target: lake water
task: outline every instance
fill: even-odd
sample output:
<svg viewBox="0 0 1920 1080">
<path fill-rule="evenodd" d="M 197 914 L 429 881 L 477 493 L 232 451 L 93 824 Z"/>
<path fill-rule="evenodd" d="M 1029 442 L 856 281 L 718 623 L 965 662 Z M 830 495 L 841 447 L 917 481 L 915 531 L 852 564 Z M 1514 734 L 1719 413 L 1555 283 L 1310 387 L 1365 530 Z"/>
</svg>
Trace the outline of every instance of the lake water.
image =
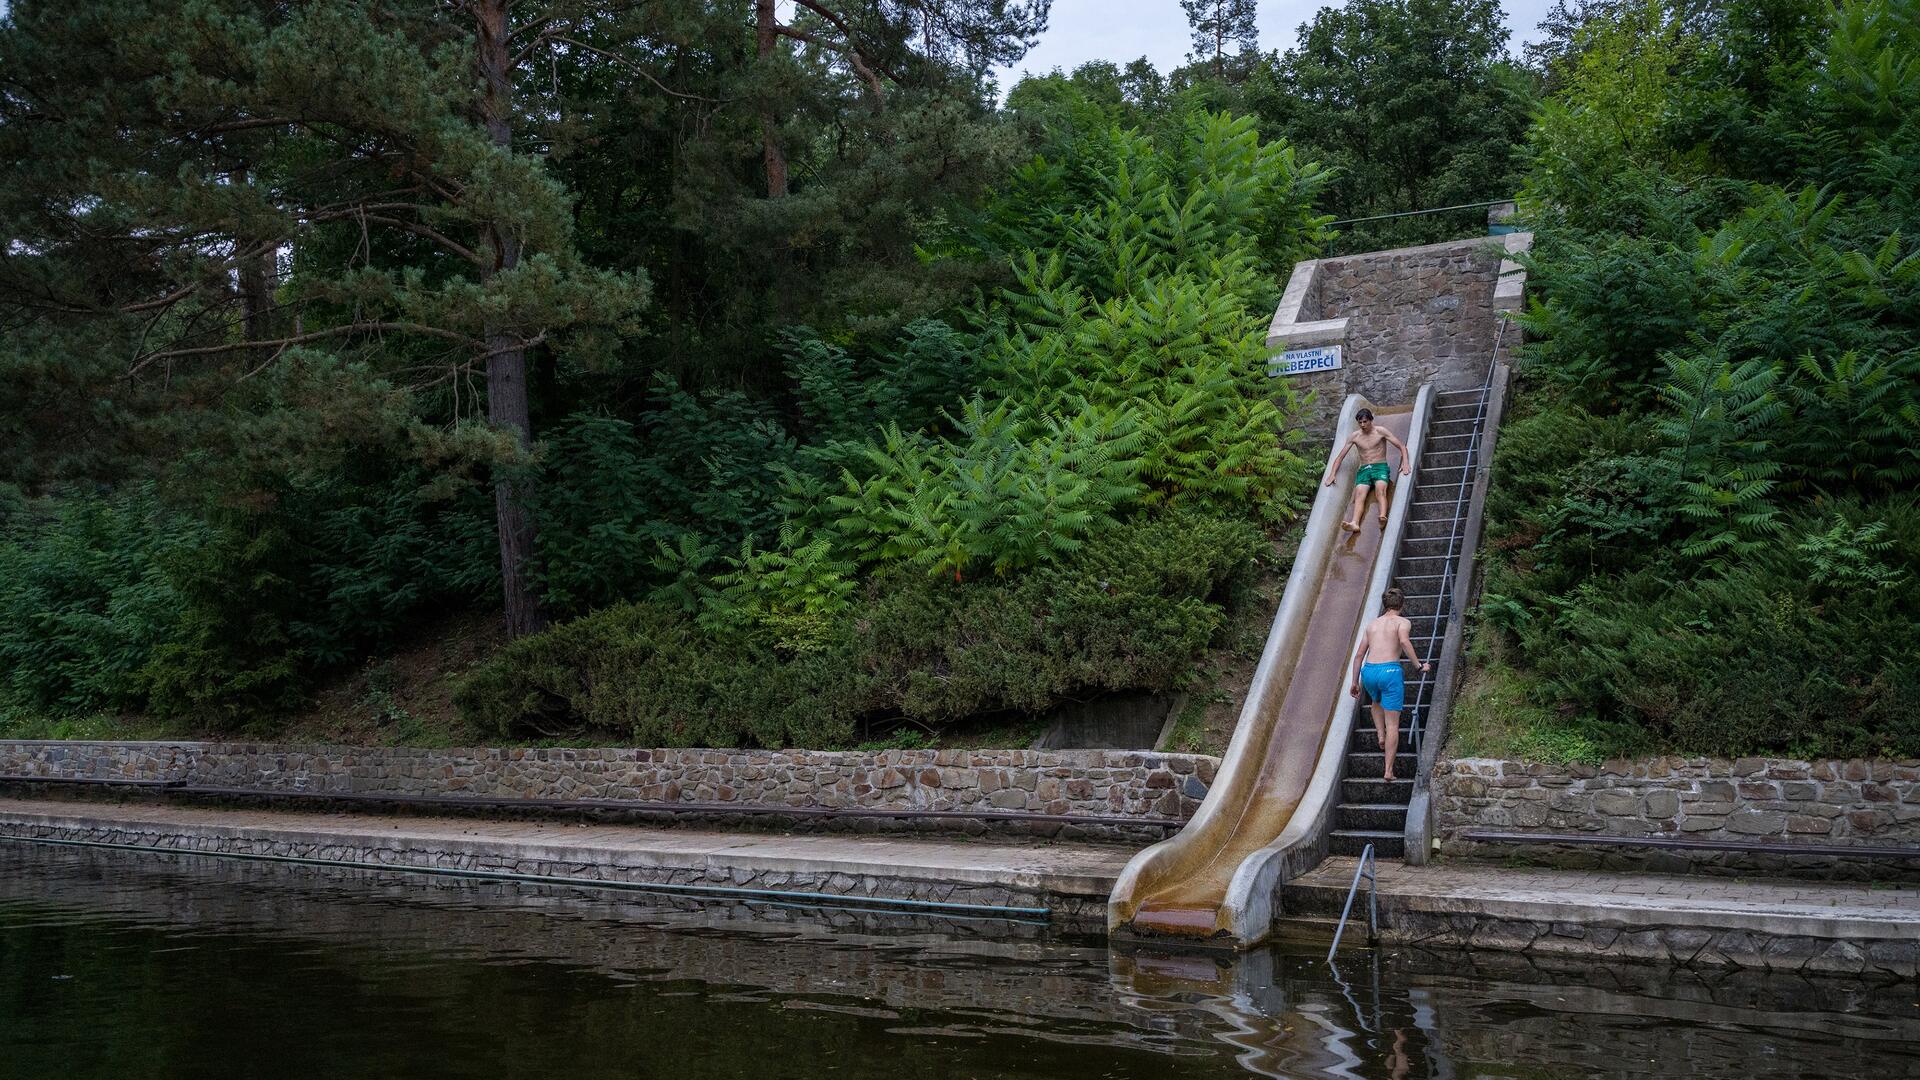
<svg viewBox="0 0 1920 1080">
<path fill-rule="evenodd" d="M 883 1078 L 1493 1077 L 1920 1077 L 1920 988 L 1909 982 L 1529 961 L 1504 955 L 1398 949 L 1347 953 L 1331 968 L 1321 947 L 1273 948 L 1236 959 L 1112 952 L 1099 943 L 1059 940 L 1039 926 L 938 921 L 887 914 L 692 903 L 671 898 L 0 842 L 0 1078 L 240 1077 Z"/>
</svg>

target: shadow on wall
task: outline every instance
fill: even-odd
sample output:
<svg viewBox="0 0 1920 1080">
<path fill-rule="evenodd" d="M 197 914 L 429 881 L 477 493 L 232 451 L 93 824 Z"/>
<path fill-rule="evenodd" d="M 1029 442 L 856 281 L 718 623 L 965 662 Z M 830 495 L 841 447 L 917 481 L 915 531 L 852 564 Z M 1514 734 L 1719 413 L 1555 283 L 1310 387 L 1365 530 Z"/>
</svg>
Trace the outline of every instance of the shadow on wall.
<svg viewBox="0 0 1920 1080">
<path fill-rule="evenodd" d="M 1145 693 L 1123 693 L 1059 706 L 1048 714 L 1046 728 L 1029 748 L 1036 750 L 1084 749 L 1151 750 L 1155 748 L 1167 722 L 1176 710 L 1177 695 Z"/>
</svg>

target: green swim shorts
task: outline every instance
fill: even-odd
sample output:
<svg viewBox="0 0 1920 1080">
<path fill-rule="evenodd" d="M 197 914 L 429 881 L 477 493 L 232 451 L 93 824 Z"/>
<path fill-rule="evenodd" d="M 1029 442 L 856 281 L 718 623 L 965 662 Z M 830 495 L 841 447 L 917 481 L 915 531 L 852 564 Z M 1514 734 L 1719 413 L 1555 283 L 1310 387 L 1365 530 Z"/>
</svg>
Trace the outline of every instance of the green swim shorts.
<svg viewBox="0 0 1920 1080">
<path fill-rule="evenodd" d="M 1391 482 L 1391 472 L 1387 463 L 1379 462 L 1360 466 L 1355 475 L 1355 487 L 1368 487 L 1376 483 Z"/>
</svg>

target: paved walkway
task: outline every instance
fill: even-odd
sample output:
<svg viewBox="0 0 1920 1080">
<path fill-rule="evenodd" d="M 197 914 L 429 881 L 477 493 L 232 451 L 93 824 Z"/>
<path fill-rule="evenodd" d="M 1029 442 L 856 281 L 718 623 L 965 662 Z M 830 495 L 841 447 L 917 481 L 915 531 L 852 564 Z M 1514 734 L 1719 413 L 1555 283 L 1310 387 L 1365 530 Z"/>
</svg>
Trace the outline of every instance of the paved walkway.
<svg viewBox="0 0 1920 1080">
<path fill-rule="evenodd" d="M 638 870 L 693 870 L 787 874 L 795 880 L 833 875 L 992 887 L 1086 898 L 1102 905 L 1133 849 L 1127 846 L 1018 840 L 825 833 L 790 834 L 529 821 L 215 809 L 172 805 L 43 800 L 0 799 L 0 836 L 92 837 L 107 831 L 184 850 L 239 850 L 243 842 L 255 850 L 345 850 L 336 861 L 352 861 L 352 852 L 427 852 L 437 866 L 464 865 L 446 860 L 485 856 L 489 864 L 518 861 Z"/>
<path fill-rule="evenodd" d="M 1459 864 L 1416 867 L 1384 860 L 1377 865 L 1382 908 L 1431 914 L 1476 914 L 1508 919 L 1622 926 L 1688 926 L 1834 938 L 1920 939 L 1920 886 L 1876 886 L 1856 883 L 1779 880 L 1754 881 L 1731 878 L 1513 868 Z M 1337 856 L 1287 885 L 1288 889 L 1336 890 L 1344 900 L 1358 860 Z"/>
</svg>

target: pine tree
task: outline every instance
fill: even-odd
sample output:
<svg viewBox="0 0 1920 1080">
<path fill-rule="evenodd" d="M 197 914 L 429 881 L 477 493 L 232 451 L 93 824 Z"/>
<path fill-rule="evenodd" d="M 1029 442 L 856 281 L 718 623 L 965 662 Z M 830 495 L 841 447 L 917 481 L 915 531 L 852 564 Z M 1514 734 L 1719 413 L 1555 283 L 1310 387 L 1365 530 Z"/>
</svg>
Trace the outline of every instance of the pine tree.
<svg viewBox="0 0 1920 1080">
<path fill-rule="evenodd" d="M 1195 62 L 1211 62 L 1215 78 L 1223 78 L 1225 61 L 1230 46 L 1238 53 L 1257 49 L 1258 35 L 1256 22 L 1257 6 L 1255 0 L 1181 0 L 1181 5 L 1190 24 L 1194 48 L 1191 57 Z"/>
<path fill-rule="evenodd" d="M 527 351 L 591 353 L 604 345 L 603 331 L 624 329 L 647 298 L 646 275 L 586 268 L 574 251 L 569 196 L 551 177 L 527 132 L 551 113 L 515 93 L 536 61 L 606 56 L 643 44 L 637 19 L 602 18 L 581 2 L 516 17 L 505 0 L 462 0 L 453 20 L 429 5 L 325 1 L 295 6 L 216 0 L 179 5 L 133 0 L 52 3 L 14 3 L 0 42 L 0 60 L 17 90 L 0 100 L 0 228 L 18 247 L 0 271 L 0 311 L 41 333 L 110 334 L 120 340 L 129 381 L 231 383 L 317 348 L 346 349 L 392 339 L 409 362 L 485 378 L 487 420 L 501 447 L 495 498 L 508 630 L 519 635 L 544 622 L 529 574 L 534 542 L 523 459 L 531 444 Z M 291 271 L 276 284 L 274 263 Z"/>
</svg>

